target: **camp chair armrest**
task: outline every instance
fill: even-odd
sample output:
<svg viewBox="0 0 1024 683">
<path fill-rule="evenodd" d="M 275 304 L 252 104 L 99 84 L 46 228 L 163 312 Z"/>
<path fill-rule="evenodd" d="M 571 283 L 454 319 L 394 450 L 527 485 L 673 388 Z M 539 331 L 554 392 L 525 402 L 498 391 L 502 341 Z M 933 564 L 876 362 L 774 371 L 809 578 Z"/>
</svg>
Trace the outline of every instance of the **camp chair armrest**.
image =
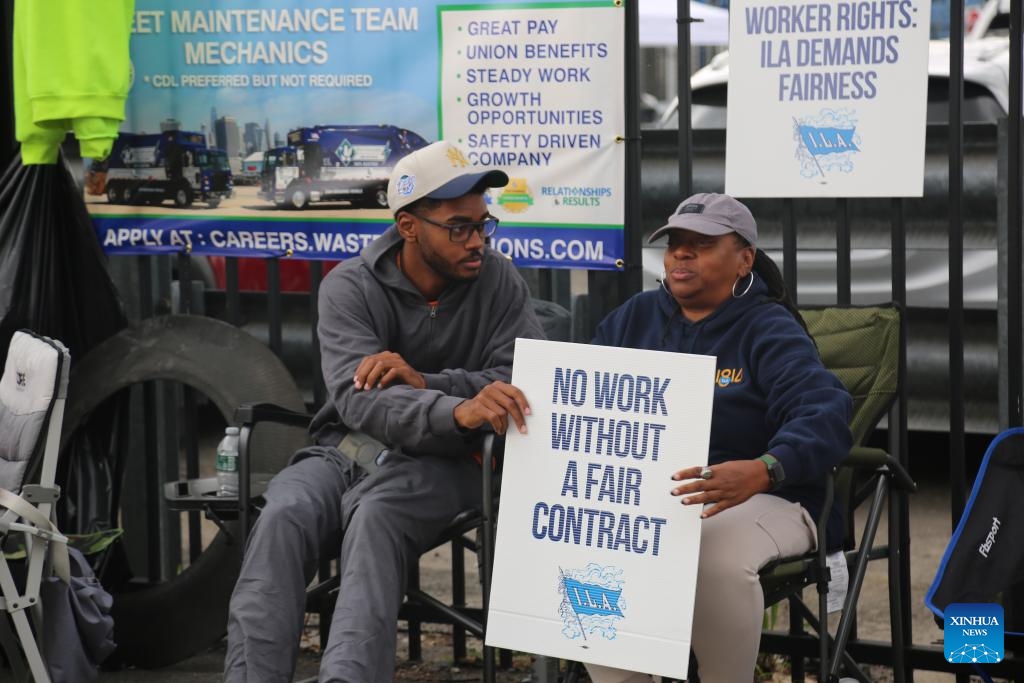
<svg viewBox="0 0 1024 683">
<path fill-rule="evenodd" d="M 850 454 L 840 463 L 839 467 L 850 467 L 863 470 L 885 468 L 893 482 L 899 489 L 909 492 L 916 492 L 916 484 L 903 466 L 883 449 L 861 446 L 856 446 L 851 449 Z"/>
<path fill-rule="evenodd" d="M 268 402 L 245 402 L 236 408 L 233 421 L 239 428 L 238 465 L 239 478 L 238 513 L 243 535 L 247 535 L 250 527 L 250 508 L 252 504 L 250 442 L 254 426 L 262 422 L 269 422 L 298 427 L 308 427 L 312 417 L 308 414 L 291 410 Z"/>
<path fill-rule="evenodd" d="M 293 426 L 307 427 L 313 417 L 306 413 L 294 411 L 272 403 L 264 402 L 250 402 L 239 405 L 235 410 L 234 419 L 235 424 L 241 426 L 250 426 L 262 422 L 271 422 Z"/>
</svg>

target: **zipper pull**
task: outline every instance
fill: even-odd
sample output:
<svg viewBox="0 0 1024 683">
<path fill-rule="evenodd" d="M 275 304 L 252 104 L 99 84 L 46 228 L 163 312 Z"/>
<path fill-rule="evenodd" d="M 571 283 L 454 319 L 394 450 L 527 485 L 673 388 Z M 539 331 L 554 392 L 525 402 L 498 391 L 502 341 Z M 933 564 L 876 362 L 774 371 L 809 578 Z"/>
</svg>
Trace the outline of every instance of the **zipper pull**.
<svg viewBox="0 0 1024 683">
<path fill-rule="evenodd" d="M 430 318 L 433 319 L 437 318 L 438 305 L 437 303 L 430 303 Z"/>
</svg>

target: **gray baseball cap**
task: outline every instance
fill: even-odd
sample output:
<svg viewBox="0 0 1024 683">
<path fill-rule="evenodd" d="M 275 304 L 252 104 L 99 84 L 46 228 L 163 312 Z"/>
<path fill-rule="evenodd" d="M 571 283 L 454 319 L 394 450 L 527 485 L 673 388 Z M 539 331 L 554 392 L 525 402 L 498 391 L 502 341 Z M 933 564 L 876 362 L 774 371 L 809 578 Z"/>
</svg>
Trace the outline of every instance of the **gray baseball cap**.
<svg viewBox="0 0 1024 683">
<path fill-rule="evenodd" d="M 719 236 L 734 232 L 741 236 L 753 247 L 757 247 L 757 228 L 756 223 L 749 209 L 742 203 L 730 196 L 716 193 L 701 193 L 692 196 L 683 201 L 669 218 L 666 224 L 655 231 L 648 239 L 648 243 L 652 243 L 673 229 L 687 229 L 704 235 Z"/>
<path fill-rule="evenodd" d="M 394 213 L 425 196 L 434 199 L 456 199 L 466 194 L 479 184 L 492 188 L 503 187 L 508 184 L 508 176 L 504 171 L 473 166 L 464 153 L 452 143 L 442 140 L 415 151 L 400 159 L 391 173 L 387 191 L 389 208 Z"/>
</svg>

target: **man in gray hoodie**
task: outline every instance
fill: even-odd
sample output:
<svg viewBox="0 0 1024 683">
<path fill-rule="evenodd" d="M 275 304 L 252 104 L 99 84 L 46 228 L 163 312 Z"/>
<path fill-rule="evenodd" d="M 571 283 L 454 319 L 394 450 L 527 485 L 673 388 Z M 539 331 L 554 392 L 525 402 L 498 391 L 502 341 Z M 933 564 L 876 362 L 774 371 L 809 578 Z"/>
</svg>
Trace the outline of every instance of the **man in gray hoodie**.
<svg viewBox="0 0 1024 683">
<path fill-rule="evenodd" d="M 529 407 L 521 391 L 509 384 L 515 338 L 543 338 L 525 283 L 509 261 L 485 247 L 498 224 L 487 210 L 486 189 L 508 184 L 505 172 L 472 168 L 459 148 L 442 140 L 402 158 L 391 174 L 387 195 L 396 223 L 357 257 L 341 264 L 326 277 L 320 290 L 318 331 L 328 400 L 310 424 L 315 445 L 303 450 L 269 483 L 265 506 L 249 537 L 240 575 L 231 599 L 225 677 L 229 681 L 292 681 L 304 614 L 304 592 L 321 558 L 340 557 L 341 589 L 321 665 L 319 681 L 378 683 L 393 680 L 397 621 L 407 571 L 457 513 L 480 503 L 479 440 L 483 428 L 503 434 L 512 422 L 523 432 Z M 350 431 L 368 435 L 388 446 L 386 456 L 372 472 L 339 453 L 338 446 Z"/>
</svg>

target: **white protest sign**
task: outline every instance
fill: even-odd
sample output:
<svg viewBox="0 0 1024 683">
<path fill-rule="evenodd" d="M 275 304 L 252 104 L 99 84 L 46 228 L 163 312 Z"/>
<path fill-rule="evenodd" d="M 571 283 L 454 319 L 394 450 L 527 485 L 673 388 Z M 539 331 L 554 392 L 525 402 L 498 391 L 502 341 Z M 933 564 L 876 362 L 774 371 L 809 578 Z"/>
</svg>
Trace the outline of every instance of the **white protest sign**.
<svg viewBox="0 0 1024 683">
<path fill-rule="evenodd" d="M 492 240 L 492 248 L 523 263 L 562 261 L 567 268 L 582 260 L 620 268 L 612 251 L 620 251 L 625 208 L 625 87 L 624 8 L 611 3 L 565 2 L 551 5 L 516 3 L 445 5 L 439 8 L 441 55 L 439 110 L 443 138 L 459 144 L 472 164 L 503 168 L 511 179 L 505 188 L 495 191 L 490 212 L 517 230 L 498 234 Z M 548 243 L 553 227 L 561 231 L 557 242 Z"/>
<path fill-rule="evenodd" d="M 524 392 L 531 408 L 525 436 L 512 428 L 507 436 L 494 569 L 485 640 L 489 645 L 679 678 L 686 678 L 700 536 L 700 506 L 684 506 L 669 492 L 676 484 L 670 476 L 683 467 L 707 464 L 715 368 L 715 357 L 533 340 L 517 339 L 512 382 Z"/>
<path fill-rule="evenodd" d="M 823 197 L 918 196 L 923 194 L 930 0 L 840 0 L 832 2 L 813 0 L 734 0 L 731 5 L 725 191 L 740 197 Z"/>
</svg>

